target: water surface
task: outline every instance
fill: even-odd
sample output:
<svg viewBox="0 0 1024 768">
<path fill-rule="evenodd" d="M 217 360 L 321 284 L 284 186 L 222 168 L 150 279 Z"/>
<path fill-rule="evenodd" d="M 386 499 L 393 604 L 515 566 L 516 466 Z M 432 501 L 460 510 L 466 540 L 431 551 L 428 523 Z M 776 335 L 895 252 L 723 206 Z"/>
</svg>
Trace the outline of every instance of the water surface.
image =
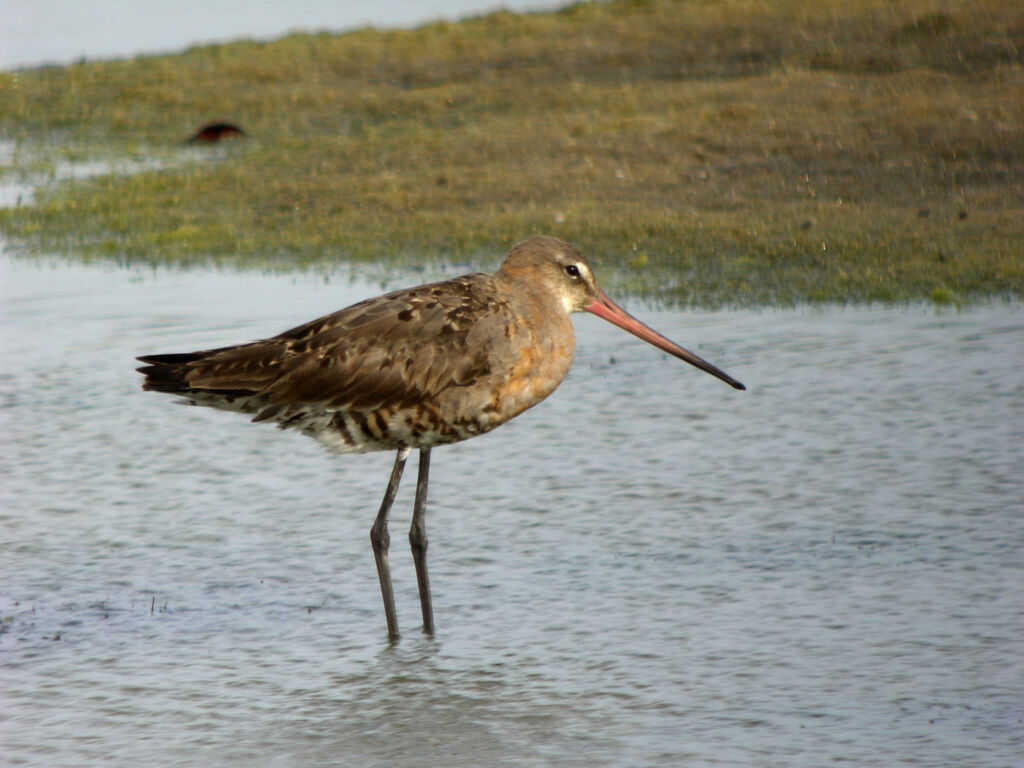
<svg viewBox="0 0 1024 768">
<path fill-rule="evenodd" d="M 452 20 L 503 8 L 519 12 L 556 7 L 559 3 L 546 0 L 348 0 L 342 4 L 333 0 L 291 0 L 287 4 L 270 0 L 219 0 L 215 3 L 192 0 L 148 0 L 144 3 L 127 0 L 50 0 L 28 3 L 17 0 L 0 0 L 0 70 L 56 63 L 67 64 L 80 58 L 105 59 L 179 50 L 187 46 L 249 38 L 266 39 L 297 31 L 338 31 L 366 26 L 407 27 L 439 19 Z"/>
<path fill-rule="evenodd" d="M 620 766 L 1021 765 L 1024 752 L 1024 315 L 1015 307 L 703 312 L 636 311 L 643 319 L 748 384 L 743 394 L 590 316 L 579 316 L 575 369 L 551 399 L 490 435 L 434 451 L 428 516 L 437 635 L 421 635 L 411 557 L 404 545 L 415 475 L 410 469 L 394 510 L 392 556 L 402 640 L 388 644 L 368 535 L 393 456 L 330 457 L 311 440 L 225 413 L 175 406 L 171 398 L 139 391 L 135 354 L 188 350 L 263 337 L 380 291 L 383 286 L 319 275 L 152 271 L 0 261 L 0 678 L 1 762 L 26 766 L 480 766 Z"/>
</svg>

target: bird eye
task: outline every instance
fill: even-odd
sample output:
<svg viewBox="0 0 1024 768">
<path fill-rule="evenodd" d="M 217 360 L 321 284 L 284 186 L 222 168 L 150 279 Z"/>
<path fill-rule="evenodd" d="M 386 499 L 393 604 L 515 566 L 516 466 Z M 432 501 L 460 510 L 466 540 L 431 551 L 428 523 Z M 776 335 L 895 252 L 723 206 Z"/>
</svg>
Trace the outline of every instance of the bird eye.
<svg viewBox="0 0 1024 768">
<path fill-rule="evenodd" d="M 580 271 L 577 265 L 573 264 L 569 264 L 564 267 L 566 274 L 573 278 L 577 278 L 580 277 Z"/>
</svg>

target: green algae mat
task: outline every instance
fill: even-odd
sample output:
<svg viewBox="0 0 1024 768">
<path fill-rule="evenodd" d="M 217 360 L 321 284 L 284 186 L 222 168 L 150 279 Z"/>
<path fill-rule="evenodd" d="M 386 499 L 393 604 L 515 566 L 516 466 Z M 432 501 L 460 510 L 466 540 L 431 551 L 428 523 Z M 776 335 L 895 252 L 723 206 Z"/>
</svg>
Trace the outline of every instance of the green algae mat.
<svg viewBox="0 0 1024 768">
<path fill-rule="evenodd" d="M 33 195 L 0 211 L 0 233 L 15 251 L 137 264 L 220 264 L 280 270 L 362 262 L 400 266 L 454 263 L 491 269 L 510 244 L 534 232 L 577 242 L 615 288 L 679 304 L 744 305 L 814 302 L 1019 300 L 1024 294 L 1024 7 L 1016 0 L 969 2 L 861 0 L 634 0 L 573 5 L 557 12 L 492 15 L 409 30 L 293 35 L 268 43 L 245 42 L 196 48 L 177 54 L 0 73 L 0 139 L 7 146 L 0 182 L 38 185 Z M 241 125 L 247 136 L 209 146 L 184 144 L 197 127 L 220 119 Z"/>
</svg>

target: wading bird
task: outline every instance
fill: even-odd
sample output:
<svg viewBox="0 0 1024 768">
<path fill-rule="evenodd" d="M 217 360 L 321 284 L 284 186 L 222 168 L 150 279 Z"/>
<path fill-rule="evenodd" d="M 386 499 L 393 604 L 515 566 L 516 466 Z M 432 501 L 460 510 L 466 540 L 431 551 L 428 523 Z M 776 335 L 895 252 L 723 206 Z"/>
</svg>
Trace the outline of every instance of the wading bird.
<svg viewBox="0 0 1024 768">
<path fill-rule="evenodd" d="M 388 517 L 409 452 L 419 448 L 419 470 L 410 535 L 425 631 L 434 629 L 426 556 L 425 504 L 431 448 L 484 434 L 545 399 L 563 381 L 573 359 L 575 338 L 570 313 L 588 311 L 741 390 L 744 385 L 701 358 L 660 335 L 620 308 L 598 287 L 589 263 L 574 246 L 553 237 L 535 236 L 515 244 L 495 274 L 477 273 L 393 292 L 361 302 L 265 340 L 200 352 L 141 356 L 144 389 L 178 395 L 194 404 L 251 414 L 255 422 L 271 421 L 311 436 L 338 454 L 393 449 L 397 454 L 383 500 L 370 534 L 391 639 L 399 636 L 388 558 Z"/>
</svg>

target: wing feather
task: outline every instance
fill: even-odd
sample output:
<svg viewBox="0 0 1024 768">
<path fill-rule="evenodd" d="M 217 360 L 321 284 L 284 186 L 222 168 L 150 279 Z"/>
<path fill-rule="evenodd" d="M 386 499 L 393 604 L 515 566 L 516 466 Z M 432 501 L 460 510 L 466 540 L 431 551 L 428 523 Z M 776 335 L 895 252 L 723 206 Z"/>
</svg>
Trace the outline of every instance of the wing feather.
<svg viewBox="0 0 1024 768">
<path fill-rule="evenodd" d="M 283 420 L 303 406 L 314 405 L 332 411 L 368 411 L 383 407 L 399 407 L 426 402 L 450 386 L 469 386 L 491 370 L 495 341 L 509 336 L 501 331 L 510 321 L 508 307 L 488 287 L 492 276 L 478 274 L 392 293 L 360 303 L 296 327 L 271 338 L 237 346 L 177 355 L 156 355 L 139 358 L 148 366 L 139 369 L 148 376 L 144 387 L 192 397 L 201 404 L 255 412 L 257 420 Z"/>
</svg>

